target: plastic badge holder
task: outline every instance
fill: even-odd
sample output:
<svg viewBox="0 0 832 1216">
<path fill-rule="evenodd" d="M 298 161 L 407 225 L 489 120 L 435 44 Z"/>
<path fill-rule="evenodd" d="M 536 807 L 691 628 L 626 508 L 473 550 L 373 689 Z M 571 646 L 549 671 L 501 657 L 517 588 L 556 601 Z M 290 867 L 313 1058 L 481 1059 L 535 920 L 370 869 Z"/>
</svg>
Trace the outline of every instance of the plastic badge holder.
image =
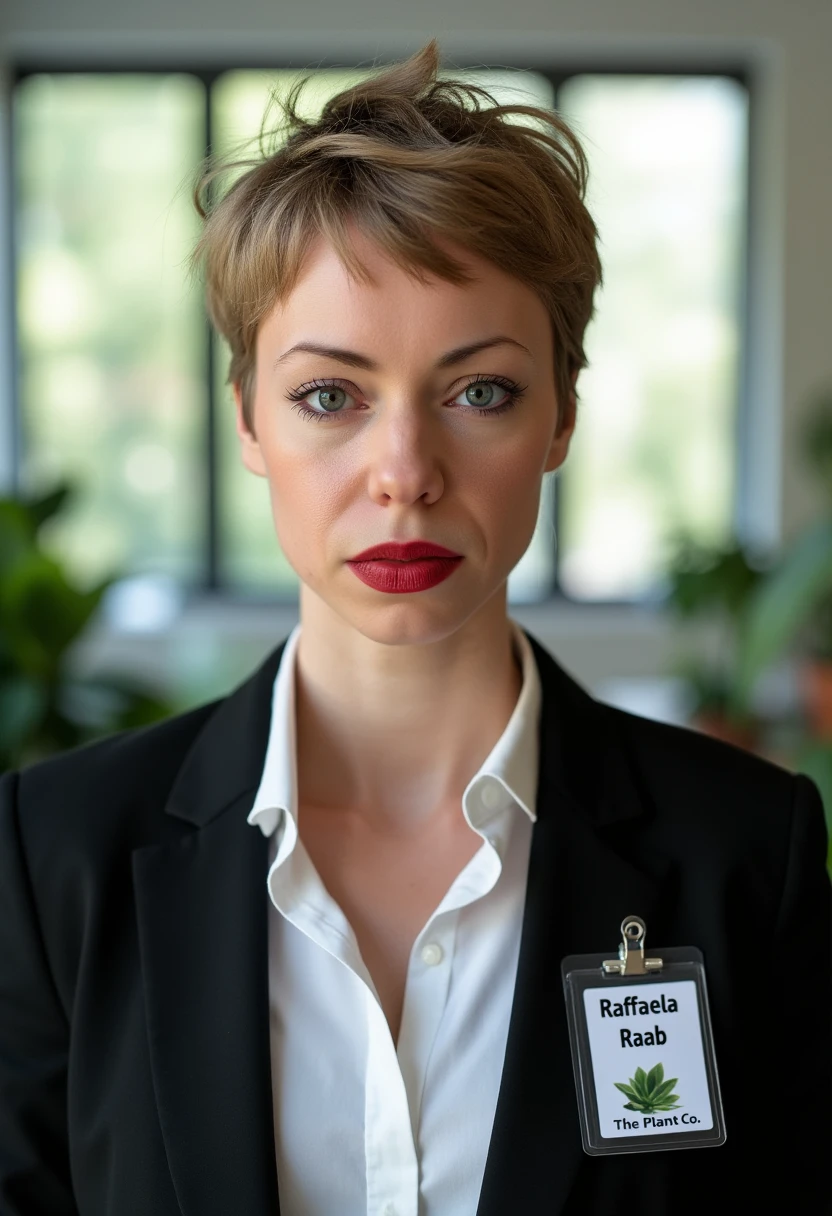
<svg viewBox="0 0 832 1216">
<path fill-rule="evenodd" d="M 644 956 L 645 922 L 633 915 L 622 921 L 618 960 L 605 960 L 601 954 L 568 956 L 561 963 L 583 1146 L 589 1156 L 715 1146 L 725 1143 L 726 1134 L 712 1034 L 702 953 L 696 947 L 663 948 L 660 958 Z"/>
</svg>

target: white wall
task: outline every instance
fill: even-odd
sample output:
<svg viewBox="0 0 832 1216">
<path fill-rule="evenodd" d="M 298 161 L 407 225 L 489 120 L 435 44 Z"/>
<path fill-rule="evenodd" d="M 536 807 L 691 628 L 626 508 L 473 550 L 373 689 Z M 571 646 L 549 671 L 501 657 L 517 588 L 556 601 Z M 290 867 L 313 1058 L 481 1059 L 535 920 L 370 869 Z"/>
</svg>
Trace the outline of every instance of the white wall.
<svg viewBox="0 0 832 1216">
<path fill-rule="evenodd" d="M 814 502 L 794 450 L 794 438 L 809 395 L 823 384 L 832 385 L 832 158 L 828 134 L 832 113 L 832 3 L 826 0 L 597 0 L 426 0 L 407 6 L 383 0 L 294 0 L 279 4 L 261 0 L 201 0 L 143 0 L 142 6 L 99 0 L 0 0 L 0 86 L 4 67 L 16 59 L 124 62 L 151 55 L 160 62 L 223 60 L 228 55 L 273 53 L 312 64 L 324 54 L 366 62 L 409 54 L 435 34 L 448 60 L 473 55 L 490 64 L 526 57 L 527 62 L 593 58 L 619 64 L 700 60 L 718 65 L 744 63 L 752 70 L 756 120 L 753 136 L 753 191 L 755 214 L 750 292 L 752 431 L 747 440 L 754 476 L 741 508 L 748 527 L 766 540 L 789 536 L 810 516 Z M 585 680 L 661 672 L 675 641 L 666 622 L 603 610 L 601 614 L 577 611 L 539 621 L 538 634 Z M 7 342 L 9 293 L 0 294 L 0 480 L 4 477 L 10 374 Z M 8 97 L 0 93 L 0 140 L 7 119 Z M 7 250 L 0 250 L 0 283 L 8 283 Z"/>
</svg>

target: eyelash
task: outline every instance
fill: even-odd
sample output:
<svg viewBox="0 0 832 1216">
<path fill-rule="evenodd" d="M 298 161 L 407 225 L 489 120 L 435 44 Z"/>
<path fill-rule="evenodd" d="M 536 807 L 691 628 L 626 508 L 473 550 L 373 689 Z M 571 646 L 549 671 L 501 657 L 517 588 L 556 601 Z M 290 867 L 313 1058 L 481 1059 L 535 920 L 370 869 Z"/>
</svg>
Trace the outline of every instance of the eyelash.
<svg viewBox="0 0 832 1216">
<path fill-rule="evenodd" d="M 491 416 L 501 414 L 514 407 L 525 393 L 527 386 L 520 385 L 507 377 L 477 375 L 469 378 L 459 391 L 460 393 L 473 384 L 486 383 L 493 383 L 498 385 L 508 393 L 507 399 L 498 406 L 490 409 L 479 409 L 474 406 L 457 407 L 478 415 Z M 336 418 L 347 412 L 346 410 L 330 412 L 314 410 L 303 403 L 305 397 L 315 390 L 335 387 L 342 388 L 348 393 L 347 382 L 337 379 L 316 380 L 286 393 L 287 398 L 295 403 L 291 408 L 304 417 L 318 420 Z"/>
</svg>

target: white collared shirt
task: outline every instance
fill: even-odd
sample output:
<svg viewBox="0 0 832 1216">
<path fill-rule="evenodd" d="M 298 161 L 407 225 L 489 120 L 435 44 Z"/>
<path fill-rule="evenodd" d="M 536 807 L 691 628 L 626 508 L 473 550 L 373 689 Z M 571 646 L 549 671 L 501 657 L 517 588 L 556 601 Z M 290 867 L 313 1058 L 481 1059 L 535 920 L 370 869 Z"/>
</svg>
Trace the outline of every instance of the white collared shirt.
<svg viewBox="0 0 832 1216">
<path fill-rule="evenodd" d="M 527 636 L 511 621 L 524 676 L 520 696 L 503 734 L 464 791 L 461 811 L 484 842 L 455 880 L 415 940 L 409 960 L 399 1038 L 396 1046 L 349 922 L 324 886 L 298 834 L 294 671 L 300 624 L 289 634 L 274 683 L 270 730 L 262 777 L 248 820 L 270 838 L 268 878 L 271 1068 L 281 1216 L 475 1216 L 500 1085 L 516 975 L 538 775 L 539 672 Z"/>
</svg>

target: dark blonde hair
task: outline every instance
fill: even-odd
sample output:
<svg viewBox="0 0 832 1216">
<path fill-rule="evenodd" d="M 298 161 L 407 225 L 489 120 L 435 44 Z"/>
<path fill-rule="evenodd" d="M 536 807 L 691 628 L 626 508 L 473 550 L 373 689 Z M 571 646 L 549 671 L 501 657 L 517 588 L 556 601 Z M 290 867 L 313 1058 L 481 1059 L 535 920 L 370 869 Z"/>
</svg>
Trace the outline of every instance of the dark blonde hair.
<svg viewBox="0 0 832 1216">
<path fill-rule="evenodd" d="M 370 278 L 351 245 L 347 225 L 351 222 L 419 281 L 433 275 L 454 283 L 470 283 L 471 275 L 435 242 L 438 236 L 483 257 L 535 290 L 551 317 L 555 354 L 554 379 L 561 425 L 566 420 L 574 373 L 586 365 L 583 340 L 601 275 L 596 227 L 584 203 L 588 167 L 583 149 L 568 125 L 552 110 L 522 104 L 500 105 L 486 89 L 454 79 L 436 79 L 441 54 L 434 38 L 417 53 L 332 96 L 314 122 L 299 116 L 298 99 L 307 78 L 296 80 L 284 101 L 273 95 L 283 111 L 284 125 L 272 132 L 278 144 L 270 154 L 264 148 L 265 117 L 259 138 L 261 157 L 257 160 L 205 161 L 193 189 L 193 202 L 205 224 L 188 262 L 192 274 L 204 261 L 206 306 L 210 321 L 231 347 L 227 384 L 240 383 L 244 418 L 252 433 L 257 329 L 266 314 L 292 291 L 313 241 L 321 234 L 330 240 L 348 271 L 364 282 Z M 202 193 L 219 175 L 239 166 L 249 166 L 220 199 L 205 207 Z M 506 115 L 527 115 L 536 125 L 505 121 Z"/>
</svg>

